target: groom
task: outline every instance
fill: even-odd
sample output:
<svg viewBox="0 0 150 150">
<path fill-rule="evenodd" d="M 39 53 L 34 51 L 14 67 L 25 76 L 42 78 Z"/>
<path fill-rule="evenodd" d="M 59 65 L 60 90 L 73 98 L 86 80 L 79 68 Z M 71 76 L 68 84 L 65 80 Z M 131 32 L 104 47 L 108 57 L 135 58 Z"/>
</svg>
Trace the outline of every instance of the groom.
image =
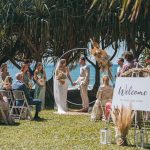
<svg viewBox="0 0 150 150">
<path fill-rule="evenodd" d="M 80 57 L 79 61 L 80 67 L 80 74 L 76 82 L 74 82 L 74 85 L 79 84 L 80 86 L 80 92 L 82 100 L 82 104 L 83 108 L 80 110 L 78 111 L 83 112 L 88 112 L 89 105 L 88 90 L 89 78 L 90 74 L 90 70 L 89 66 L 86 65 L 86 61 L 85 57 Z"/>
</svg>

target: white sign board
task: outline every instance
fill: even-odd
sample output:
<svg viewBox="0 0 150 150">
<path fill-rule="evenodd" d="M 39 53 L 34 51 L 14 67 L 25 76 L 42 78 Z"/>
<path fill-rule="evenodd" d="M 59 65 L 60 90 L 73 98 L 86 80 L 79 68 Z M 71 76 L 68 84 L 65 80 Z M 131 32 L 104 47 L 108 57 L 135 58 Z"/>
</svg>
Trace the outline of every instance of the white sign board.
<svg viewBox="0 0 150 150">
<path fill-rule="evenodd" d="M 148 77 L 142 78 L 144 77 L 118 77 L 116 80 L 116 82 L 113 97 L 112 107 L 129 106 L 131 105 L 132 109 L 135 110 L 146 111 L 150 111 L 150 78 Z"/>
</svg>

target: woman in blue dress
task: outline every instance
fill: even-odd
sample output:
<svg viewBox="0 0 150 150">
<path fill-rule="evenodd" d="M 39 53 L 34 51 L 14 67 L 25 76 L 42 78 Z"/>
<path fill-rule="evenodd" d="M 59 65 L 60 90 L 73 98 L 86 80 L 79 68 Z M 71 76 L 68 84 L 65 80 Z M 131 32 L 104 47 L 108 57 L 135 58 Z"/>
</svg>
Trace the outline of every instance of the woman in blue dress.
<svg viewBox="0 0 150 150">
<path fill-rule="evenodd" d="M 26 86 L 28 90 L 29 93 L 32 88 L 32 77 L 30 73 L 29 74 L 29 69 L 28 65 L 24 64 L 22 64 L 21 68 L 21 72 L 23 76 L 23 79 L 24 83 Z"/>
<path fill-rule="evenodd" d="M 36 83 L 35 85 L 35 89 L 34 98 L 36 99 L 40 99 L 42 102 L 42 109 L 46 108 L 45 107 L 45 97 L 46 83 L 46 74 L 44 68 L 43 70 L 43 66 L 41 62 L 40 61 L 37 65 L 36 69 L 34 73 L 34 79 Z"/>
</svg>

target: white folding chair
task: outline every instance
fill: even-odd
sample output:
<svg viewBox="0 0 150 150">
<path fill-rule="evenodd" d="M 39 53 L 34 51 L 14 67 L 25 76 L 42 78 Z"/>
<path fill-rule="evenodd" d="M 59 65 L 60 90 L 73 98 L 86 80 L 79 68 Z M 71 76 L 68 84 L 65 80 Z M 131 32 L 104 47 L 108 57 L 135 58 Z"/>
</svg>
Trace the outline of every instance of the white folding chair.
<svg viewBox="0 0 150 150">
<path fill-rule="evenodd" d="M 8 121 L 3 109 L 1 105 L 1 102 L 0 105 L 0 112 L 5 123 L 6 124 L 8 125 Z"/>
<path fill-rule="evenodd" d="M 29 105 L 28 104 L 27 100 L 25 96 L 24 91 L 16 90 L 14 90 L 13 93 L 14 98 L 14 102 L 10 112 L 10 115 L 14 117 L 16 119 L 20 120 L 24 111 L 25 111 L 28 116 L 27 117 L 29 116 L 31 120 L 32 118 L 32 117 Z"/>
<path fill-rule="evenodd" d="M 12 92 L 9 90 L 0 90 L 0 92 L 3 96 L 7 97 L 7 98 L 9 102 L 9 107 L 11 107 L 12 106 L 14 101 L 13 98 Z"/>
</svg>

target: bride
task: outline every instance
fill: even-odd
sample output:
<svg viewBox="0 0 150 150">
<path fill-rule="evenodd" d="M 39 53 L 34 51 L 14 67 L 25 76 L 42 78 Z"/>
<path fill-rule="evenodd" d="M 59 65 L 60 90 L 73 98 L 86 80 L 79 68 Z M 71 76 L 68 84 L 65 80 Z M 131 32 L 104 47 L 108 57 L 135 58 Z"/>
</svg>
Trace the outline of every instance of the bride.
<svg viewBox="0 0 150 150">
<path fill-rule="evenodd" d="M 72 80 L 70 76 L 69 70 L 66 65 L 66 61 L 65 59 L 61 59 L 58 63 L 55 71 L 54 82 L 54 96 L 57 107 L 58 110 L 57 110 L 59 114 L 63 114 L 66 113 L 67 109 L 67 98 L 68 82 L 68 78 L 73 86 L 73 84 Z"/>
</svg>

